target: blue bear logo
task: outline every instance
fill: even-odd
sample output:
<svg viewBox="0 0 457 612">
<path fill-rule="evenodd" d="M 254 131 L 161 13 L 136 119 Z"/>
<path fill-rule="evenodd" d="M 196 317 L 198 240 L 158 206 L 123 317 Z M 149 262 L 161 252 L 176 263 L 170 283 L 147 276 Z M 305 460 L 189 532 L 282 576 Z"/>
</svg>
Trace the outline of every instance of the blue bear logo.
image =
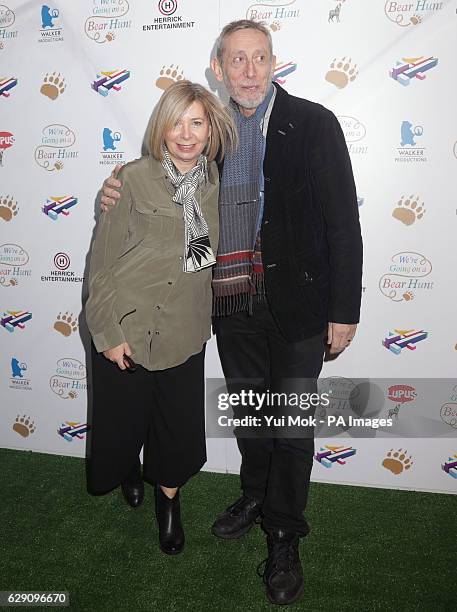
<svg viewBox="0 0 457 612">
<path fill-rule="evenodd" d="M 54 27 L 53 20 L 57 18 L 59 14 L 58 8 L 51 11 L 50 7 L 46 5 L 42 5 L 41 12 L 42 28 L 44 29 L 48 27 L 53 28 Z"/>
<path fill-rule="evenodd" d="M 416 146 L 415 137 L 423 135 L 423 129 L 421 126 L 417 126 L 413 127 L 411 123 L 407 121 L 403 121 L 401 127 L 401 145 L 402 147 L 407 145 L 412 146 Z"/>
<path fill-rule="evenodd" d="M 103 130 L 103 151 L 111 150 L 115 152 L 116 148 L 114 143 L 120 141 L 121 137 L 119 132 L 114 133 L 110 129 L 105 127 Z"/>
<path fill-rule="evenodd" d="M 25 364 L 19 364 L 19 362 L 14 356 L 11 360 L 12 378 L 16 377 L 23 378 L 22 372 L 26 370 L 27 368 Z"/>
</svg>

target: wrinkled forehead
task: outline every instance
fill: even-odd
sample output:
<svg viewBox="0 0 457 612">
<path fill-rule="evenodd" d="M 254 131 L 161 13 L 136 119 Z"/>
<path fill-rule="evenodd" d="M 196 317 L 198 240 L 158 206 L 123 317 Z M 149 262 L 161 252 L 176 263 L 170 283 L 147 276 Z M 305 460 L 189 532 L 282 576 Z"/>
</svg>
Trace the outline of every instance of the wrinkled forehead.
<svg viewBox="0 0 457 612">
<path fill-rule="evenodd" d="M 242 29 L 231 33 L 225 36 L 223 40 L 223 56 L 232 56 L 239 53 L 249 55 L 260 53 L 270 55 L 270 48 L 267 36 L 258 30 L 250 29 Z"/>
</svg>

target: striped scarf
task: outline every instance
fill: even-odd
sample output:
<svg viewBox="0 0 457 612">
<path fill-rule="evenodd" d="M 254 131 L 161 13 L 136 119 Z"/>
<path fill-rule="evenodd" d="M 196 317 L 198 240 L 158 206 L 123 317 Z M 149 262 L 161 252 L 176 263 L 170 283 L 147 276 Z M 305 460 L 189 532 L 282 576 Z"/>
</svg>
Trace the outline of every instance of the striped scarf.
<svg viewBox="0 0 457 612">
<path fill-rule="evenodd" d="M 205 220 L 200 206 L 195 197 L 196 191 L 200 183 L 207 180 L 207 161 L 205 156 L 200 155 L 195 167 L 186 173 L 182 175 L 173 163 L 167 149 L 163 147 L 163 158 L 162 165 L 171 182 L 175 188 L 175 193 L 172 199 L 175 203 L 182 205 L 185 230 L 185 241 L 183 271 L 189 273 L 195 272 L 214 265 L 216 261 L 210 243 L 207 224 Z"/>
<path fill-rule="evenodd" d="M 221 179 L 219 201 L 220 235 L 216 266 L 213 271 L 213 315 L 223 316 L 244 310 L 251 311 L 253 295 L 264 295 L 263 270 L 261 255 L 259 229 L 262 212 L 262 205 L 260 193 L 263 188 L 262 172 L 265 144 L 265 139 L 261 128 L 263 120 L 273 94 L 273 85 L 253 115 L 246 117 L 240 113 L 236 104 L 231 99 L 230 104 L 239 135 L 239 145 L 235 152 L 225 157 Z"/>
</svg>

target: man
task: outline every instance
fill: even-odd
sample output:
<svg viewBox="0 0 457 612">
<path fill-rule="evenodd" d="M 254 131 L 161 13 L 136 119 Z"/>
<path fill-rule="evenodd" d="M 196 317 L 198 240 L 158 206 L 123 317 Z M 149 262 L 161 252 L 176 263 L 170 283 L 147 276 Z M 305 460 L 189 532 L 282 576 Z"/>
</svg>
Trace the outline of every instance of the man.
<svg viewBox="0 0 457 612">
<path fill-rule="evenodd" d="M 350 160 L 339 123 L 332 113 L 320 105 L 291 96 L 272 81 L 275 63 L 270 32 L 262 24 L 243 19 L 229 24 L 222 30 L 211 65 L 217 79 L 226 85 L 241 140 L 237 151 L 225 158 L 221 173 L 220 206 L 220 244 L 213 275 L 214 325 L 222 367 L 228 383 L 235 379 L 255 382 L 256 390 L 282 389 L 286 381 L 295 380 L 299 386 L 318 379 L 322 365 L 325 332 L 330 352 L 337 353 L 345 349 L 354 337 L 359 316 L 361 289 L 362 248 L 356 196 Z M 304 584 L 298 546 L 299 538 L 308 534 L 309 528 L 303 515 L 307 499 L 314 447 L 312 437 L 237 438 L 242 460 L 240 475 L 243 495 L 216 520 L 212 528 L 213 535 L 232 540 L 243 536 L 260 517 L 267 535 L 268 557 L 263 575 L 267 597 L 272 603 L 287 604 L 300 598 Z M 113 178 L 105 182 L 103 202 L 112 205 L 115 194 L 109 186 L 120 186 Z"/>
</svg>

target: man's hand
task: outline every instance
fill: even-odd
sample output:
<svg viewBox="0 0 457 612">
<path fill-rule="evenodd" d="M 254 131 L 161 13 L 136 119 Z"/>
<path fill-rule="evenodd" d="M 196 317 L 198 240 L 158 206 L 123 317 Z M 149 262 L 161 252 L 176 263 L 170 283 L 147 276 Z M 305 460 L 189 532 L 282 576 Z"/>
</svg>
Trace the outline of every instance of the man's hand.
<svg viewBox="0 0 457 612">
<path fill-rule="evenodd" d="M 357 327 L 357 324 L 350 324 L 336 323 L 328 322 L 328 337 L 327 342 L 329 346 L 329 350 L 330 354 L 334 354 L 342 352 L 346 348 L 347 348 L 355 335 Z"/>
<path fill-rule="evenodd" d="M 116 177 L 122 166 L 117 164 L 111 174 L 104 182 L 102 187 L 101 206 L 101 210 L 104 212 L 108 212 L 110 207 L 115 205 L 118 198 L 120 198 L 120 194 L 118 190 L 122 185 L 121 181 L 119 181 Z"/>
<path fill-rule="evenodd" d="M 126 368 L 123 358 L 125 354 L 131 357 L 132 352 L 128 344 L 125 342 L 115 347 L 103 352 L 103 354 L 106 358 L 114 363 L 116 363 L 121 370 L 125 370 Z"/>
</svg>

